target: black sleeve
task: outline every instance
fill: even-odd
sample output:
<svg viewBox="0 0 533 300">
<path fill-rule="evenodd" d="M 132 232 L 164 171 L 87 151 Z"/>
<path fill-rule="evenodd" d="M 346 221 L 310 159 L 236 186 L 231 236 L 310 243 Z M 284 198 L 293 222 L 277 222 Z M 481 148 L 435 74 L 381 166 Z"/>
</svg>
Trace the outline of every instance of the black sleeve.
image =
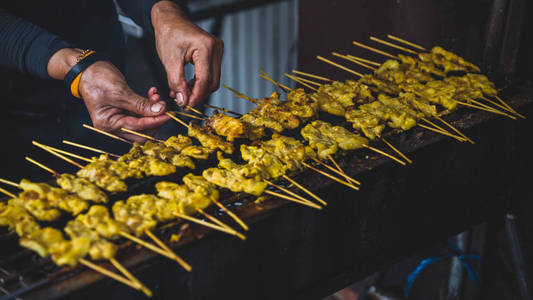
<svg viewBox="0 0 533 300">
<path fill-rule="evenodd" d="M 146 31 L 152 34 L 154 33 L 151 20 L 151 9 L 155 3 L 159 2 L 161 0 L 116 0 L 120 8 L 134 21 Z M 171 0 L 177 4 L 187 13 L 187 0 Z"/>
<path fill-rule="evenodd" d="M 47 64 L 52 55 L 60 49 L 72 47 L 70 44 L 62 40 L 57 36 L 39 27 L 11 14 L 0 8 L 0 66 L 11 68 L 21 72 L 36 75 L 42 78 L 50 78 L 47 71 Z"/>
</svg>

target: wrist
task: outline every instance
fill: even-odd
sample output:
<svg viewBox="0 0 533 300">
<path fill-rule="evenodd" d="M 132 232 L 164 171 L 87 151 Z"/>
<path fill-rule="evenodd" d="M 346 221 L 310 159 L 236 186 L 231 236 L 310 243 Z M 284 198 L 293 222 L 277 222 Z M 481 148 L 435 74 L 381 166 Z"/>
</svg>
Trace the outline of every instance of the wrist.
<svg viewBox="0 0 533 300">
<path fill-rule="evenodd" d="M 64 48 L 53 54 L 47 65 L 47 69 L 49 76 L 55 79 L 60 80 L 64 80 L 65 76 L 74 65 L 76 65 L 78 56 L 83 53 L 83 50 L 75 48 Z"/>
<path fill-rule="evenodd" d="M 188 21 L 185 12 L 175 3 L 173 1 L 163 0 L 164 1 L 159 1 L 152 6 L 151 13 L 151 20 L 153 28 L 156 33 L 162 30 L 167 26 L 177 21 Z"/>
</svg>

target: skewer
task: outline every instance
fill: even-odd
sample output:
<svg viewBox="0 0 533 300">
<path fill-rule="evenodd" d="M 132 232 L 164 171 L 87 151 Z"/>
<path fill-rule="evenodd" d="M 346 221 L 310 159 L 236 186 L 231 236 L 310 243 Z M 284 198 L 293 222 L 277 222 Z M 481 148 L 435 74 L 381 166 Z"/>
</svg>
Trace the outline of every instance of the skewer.
<svg viewBox="0 0 533 300">
<path fill-rule="evenodd" d="M 224 84 L 222 84 L 223 87 L 233 92 L 236 96 L 237 97 L 245 99 L 254 104 L 259 105 L 259 102 L 255 99 L 249 97 L 228 86 Z"/>
<path fill-rule="evenodd" d="M 497 95 L 493 96 L 501 103 L 505 106 L 512 111 L 516 113 L 516 111 L 508 104 Z"/>
<path fill-rule="evenodd" d="M 416 124 L 419 126 L 423 128 L 440 134 L 456 139 L 461 142 L 465 141 L 465 139 L 458 137 L 447 132 L 442 131 L 432 127 L 422 124 Z"/>
<path fill-rule="evenodd" d="M 403 47 L 389 42 L 372 36 L 370 36 L 370 40 L 386 45 L 400 50 L 411 54 L 418 55 L 418 54 L 419 53 L 414 51 Z"/>
<path fill-rule="evenodd" d="M 80 164 L 66 157 L 59 153 L 58 153 L 35 141 L 32 141 L 32 145 L 33 144 L 52 154 L 64 160 L 81 169 L 84 167 Z"/>
<path fill-rule="evenodd" d="M 168 112 L 165 114 L 171 118 L 187 128 L 191 127 L 190 126 L 184 122 L 184 121 L 180 119 Z"/>
<path fill-rule="evenodd" d="M 49 172 L 54 176 L 56 177 L 59 176 L 59 173 L 52 169 L 48 167 L 43 164 L 36 161 L 28 157 L 25 157 L 25 159 L 31 163 L 36 165 Z"/>
<path fill-rule="evenodd" d="M 292 72 L 299 75 L 305 76 L 316 79 L 328 82 L 333 82 L 333 80 L 328 78 L 312 74 L 296 70 L 293 70 Z"/>
<path fill-rule="evenodd" d="M 404 44 L 408 45 L 412 47 L 423 51 L 427 51 L 427 49 L 421 46 L 416 44 L 394 36 L 389 34 L 388 36 L 387 34 L 387 38 L 391 39 Z"/>
<path fill-rule="evenodd" d="M 458 134 L 464 138 L 469 142 L 472 144 L 475 144 L 475 142 L 469 138 L 456 128 L 452 125 L 440 117 L 441 116 L 435 115 L 434 117 L 438 120 L 446 125 Z"/>
<path fill-rule="evenodd" d="M 12 193 L 0 187 L 0 192 L 8 196 L 8 197 L 15 198 L 17 197 Z"/>
<path fill-rule="evenodd" d="M 193 268 L 185 261 L 179 256 L 154 234 L 149 230 L 146 230 L 145 232 L 147 236 L 153 240 L 158 246 L 167 252 L 174 257 L 174 260 L 183 267 L 186 271 L 190 272 Z"/>
<path fill-rule="evenodd" d="M 119 234 L 125 238 L 130 240 L 154 252 L 164 256 L 170 259 L 175 260 L 175 255 L 172 253 L 168 253 L 154 245 L 143 240 L 126 232 L 120 230 Z"/>
<path fill-rule="evenodd" d="M 368 46 L 363 44 L 356 41 L 353 41 L 354 46 L 355 45 L 363 48 L 374 52 L 394 59 L 399 59 L 398 57 L 384 51 Z"/>
<path fill-rule="evenodd" d="M 114 258 L 111 258 L 110 261 L 115 267 L 116 268 L 132 282 L 133 282 L 138 285 L 142 292 L 148 297 L 152 297 L 153 295 L 151 290 L 146 287 L 143 283 L 132 274 L 121 264 Z"/>
<path fill-rule="evenodd" d="M 5 184 L 21 189 L 20 184 L 19 184 L 15 182 L 0 178 L 0 182 Z"/>
<path fill-rule="evenodd" d="M 285 179 L 294 185 L 299 188 L 310 196 L 312 197 L 320 203 L 325 206 L 327 206 L 327 202 L 322 199 L 315 194 L 310 191 L 294 180 L 288 176 L 284 174 L 283 173 L 283 178 Z"/>
<path fill-rule="evenodd" d="M 323 208 L 319 206 L 311 202 L 312 203 L 307 202 L 285 195 L 268 190 L 265 190 L 264 193 L 269 195 L 284 199 L 289 201 L 297 203 L 314 208 L 320 210 Z"/>
<path fill-rule="evenodd" d="M 328 159 L 333 163 L 336 168 L 340 173 L 347 181 L 347 182 L 351 182 L 358 185 L 361 185 L 361 183 L 347 175 L 337 162 L 336 162 L 332 156 L 333 155 L 328 155 Z"/>
<path fill-rule="evenodd" d="M 516 115 L 517 116 L 521 118 L 526 119 L 526 117 L 524 116 L 512 109 L 510 109 L 504 106 L 499 104 L 494 101 L 483 96 L 482 95 L 481 99 L 486 101 L 494 105 L 495 106 L 500 108 L 506 111 Z"/>
<path fill-rule="evenodd" d="M 72 142 L 67 140 L 63 140 L 62 142 L 66 144 L 88 150 L 92 151 L 97 153 L 104 154 L 117 158 L 120 157 L 119 155 L 111 153 L 95 148 Z"/>
<path fill-rule="evenodd" d="M 488 109 L 484 107 L 479 106 L 464 102 L 455 100 L 457 103 L 462 105 L 482 110 L 493 113 L 498 114 L 509 117 L 510 118 L 516 120 L 516 117 L 509 115 L 500 111 L 499 111 L 492 109 Z"/>
<path fill-rule="evenodd" d="M 446 132 L 450 137 L 454 137 L 460 141 L 462 142 L 467 140 L 466 138 L 460 137 L 448 131 L 436 124 L 425 118 L 421 118 L 421 120 L 432 126 L 437 129 L 443 132 Z"/>
<path fill-rule="evenodd" d="M 306 203 L 308 204 L 303 204 L 317 209 L 322 209 L 322 208 L 311 201 L 295 193 L 276 184 L 265 179 L 264 180 L 265 182 L 271 186 L 276 188 L 301 201 Z"/>
<path fill-rule="evenodd" d="M 489 109 L 493 110 L 493 111 L 498 113 L 502 113 L 516 120 L 516 117 L 515 117 L 497 109 L 485 104 L 473 99 L 469 99 L 470 102 L 476 105 Z"/>
<path fill-rule="evenodd" d="M 125 139 L 112 134 L 99 129 L 93 127 L 86 124 L 81 125 L 86 128 L 94 131 L 112 138 L 119 140 L 123 142 L 128 143 L 133 145 L 133 142 L 129 141 Z"/>
<path fill-rule="evenodd" d="M 239 234 L 239 238 L 244 239 L 246 239 L 246 237 L 239 233 L 235 231 L 233 231 L 227 228 L 202 220 L 183 214 L 177 212 L 173 212 L 174 215 L 179 218 L 202 225 L 209 228 L 223 232 L 228 234 L 233 235 Z"/>
<path fill-rule="evenodd" d="M 377 67 L 381 66 L 381 64 L 377 62 L 370 60 L 355 56 L 348 54 L 347 57 L 348 57 L 355 60 L 371 65 L 377 66 Z"/>
<path fill-rule="evenodd" d="M 246 237 L 228 225 L 224 223 L 220 220 L 213 216 L 207 213 L 202 209 L 197 209 L 198 212 L 216 224 L 231 231 L 232 232 L 231 234 L 236 236 L 237 237 L 242 240 L 246 240 Z"/>
<path fill-rule="evenodd" d="M 346 177 L 348 176 L 344 174 L 342 174 L 342 172 L 325 163 L 318 159 L 313 157 L 311 157 L 312 160 L 317 163 L 328 169 L 333 172 L 341 176 Z M 360 182 L 352 178 L 349 179 L 351 180 L 344 181 L 349 184 L 353 187 L 357 187 L 350 182 L 353 182 L 356 184 L 360 185 Z M 356 181 L 357 183 L 355 183 Z"/>
<path fill-rule="evenodd" d="M 401 164 L 402 165 L 406 165 L 406 163 L 404 161 L 400 160 L 397 158 L 387 153 L 373 147 L 368 145 L 363 145 L 363 147 L 364 147 L 375 152 L 385 156 Z"/>
<path fill-rule="evenodd" d="M 274 80 L 266 73 L 262 70 L 260 68 L 260 72 L 259 77 L 260 77 L 268 81 L 269 81 L 275 85 L 282 89 L 286 92 L 288 91 L 292 91 L 292 89 L 287 86 L 280 83 Z"/>
<path fill-rule="evenodd" d="M 174 111 L 169 113 L 172 113 L 184 116 L 195 119 L 200 120 L 205 120 L 205 118 L 190 114 L 178 111 Z"/>
<path fill-rule="evenodd" d="M 196 109 L 195 108 L 188 105 L 186 105 L 186 108 L 200 115 L 205 116 L 207 116 L 204 113 Z"/>
<path fill-rule="evenodd" d="M 109 277 L 115 280 L 133 288 L 137 290 L 141 290 L 141 286 L 138 284 L 130 281 L 125 278 L 110 271 L 87 260 L 82 258 L 81 257 L 78 261 L 83 265 L 91 269 L 96 272 L 100 273 L 105 276 Z"/>
<path fill-rule="evenodd" d="M 150 140 L 155 141 L 162 143 L 165 143 L 165 141 L 158 139 L 155 138 L 148 135 L 143 134 L 129 129 L 123 128 L 121 128 L 122 131 L 139 136 Z"/>
<path fill-rule="evenodd" d="M 325 58 L 321 56 L 317 56 L 317 60 L 318 59 L 332 65 L 344 70 L 351 73 L 356 75 L 360 77 L 363 77 L 363 74 L 357 72 L 339 64 Z"/>
<path fill-rule="evenodd" d="M 307 83 L 315 85 L 319 87 L 323 85 L 323 84 L 313 81 L 309 79 L 304 78 L 290 74 L 285 73 L 285 75 L 288 75 L 293 77 L 294 78 Z"/>
<path fill-rule="evenodd" d="M 40 144 L 43 146 L 57 153 L 58 153 L 72 157 L 89 163 L 94 162 L 94 160 L 66 151 L 53 147 Z"/>
<path fill-rule="evenodd" d="M 414 162 L 411 160 L 404 154 L 400 151 L 384 138 L 382 137 L 381 136 L 381 140 L 395 152 L 401 156 L 403 158 L 409 163 L 411 164 Z"/>
<path fill-rule="evenodd" d="M 308 84 L 296 77 L 286 73 L 284 75 L 289 78 L 293 80 L 310 89 L 314 91 L 317 91 L 317 89 Z"/>
<path fill-rule="evenodd" d="M 225 207 L 222 203 L 217 200 L 212 199 L 212 202 L 216 205 L 227 214 L 236 222 L 245 230 L 248 231 L 249 229 L 248 225 L 244 223 L 245 222 L 241 219 L 234 213 L 230 210 Z"/>
<path fill-rule="evenodd" d="M 353 189 L 358 191 L 359 189 L 359 187 L 357 187 L 349 183 L 339 179 L 310 165 L 304 162 L 302 162 L 303 165 L 335 181 Z"/>
<path fill-rule="evenodd" d="M 340 54 L 335 52 L 332 52 L 332 56 L 333 55 L 357 64 L 374 71 L 377 69 L 373 67 L 357 60 L 351 58 L 345 55 Z"/>
<path fill-rule="evenodd" d="M 242 114 L 232 111 L 229 110 L 225 108 L 212 105 L 208 104 L 204 104 L 205 107 L 207 107 L 219 110 L 225 112 L 227 112 L 239 117 L 243 116 Z"/>
</svg>

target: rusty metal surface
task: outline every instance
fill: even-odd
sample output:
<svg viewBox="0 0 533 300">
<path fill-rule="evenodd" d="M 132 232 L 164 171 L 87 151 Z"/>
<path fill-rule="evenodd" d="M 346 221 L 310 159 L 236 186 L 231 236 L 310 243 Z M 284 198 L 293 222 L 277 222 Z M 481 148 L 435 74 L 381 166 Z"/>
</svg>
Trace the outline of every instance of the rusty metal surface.
<svg viewBox="0 0 533 300">
<path fill-rule="evenodd" d="M 262 271 L 268 276 L 276 278 L 268 263 L 281 268 L 274 260 L 278 257 L 288 265 L 294 260 L 294 268 L 299 270 L 298 276 L 285 280 L 292 283 L 279 289 L 281 295 L 294 294 L 304 290 L 311 291 L 309 286 L 318 275 L 323 283 L 343 281 L 345 277 L 336 278 L 338 272 L 322 270 L 317 274 L 304 272 L 306 263 L 312 264 L 317 258 L 310 250 L 326 251 L 309 242 L 315 240 L 314 235 L 325 229 L 315 222 L 325 217 L 332 235 L 342 239 L 339 230 L 353 222 L 376 222 L 371 214 L 357 217 L 353 212 L 355 203 L 346 204 L 356 200 L 372 205 L 386 205 L 386 194 L 392 188 L 403 189 L 401 185 L 407 185 L 410 177 L 418 181 L 423 180 L 425 176 L 421 173 L 438 165 L 443 168 L 461 156 L 485 157 L 487 150 L 482 146 L 492 141 L 486 141 L 489 131 L 498 133 L 491 124 L 496 123 L 516 125 L 527 121 L 507 121 L 487 113 L 463 110 L 447 117 L 459 128 L 476 140 L 476 145 L 456 142 L 445 137 L 417 129 L 389 137 L 390 141 L 415 161 L 415 165 L 405 167 L 397 166 L 389 160 L 364 151 L 357 151 L 338 159 L 339 163 L 351 175 L 363 181 L 363 187 L 360 193 L 345 190 L 327 179 L 309 171 L 300 174 L 294 178 L 329 201 L 330 205 L 321 213 L 274 199 L 269 199 L 258 205 L 253 202 L 254 198 L 238 195 L 233 195 L 223 200 L 252 227 L 246 243 L 192 224 L 188 229 L 179 243 L 171 245 L 193 265 L 193 272 L 189 274 L 180 270 L 178 266 L 128 242 L 122 243 L 118 259 L 152 287 L 156 295 L 167 295 L 169 288 L 185 298 L 200 299 L 221 288 L 220 283 L 228 280 L 216 277 L 226 273 L 236 277 L 257 276 L 263 280 Z M 24 295 L 23 299 L 52 299 L 74 294 L 82 298 L 88 295 L 106 296 L 100 292 L 108 290 L 139 296 L 135 291 L 124 290 L 121 286 L 93 272 L 79 268 L 57 270 L 46 260 L 35 260 L 40 270 L 50 270 L 37 276 L 24 277 L 27 285 L 47 277 L 52 281 L 37 290 Z M 531 108 L 532 99 L 524 96 L 518 96 L 509 100 L 514 106 Z M 157 233 L 164 238 L 180 230 L 180 223 L 171 223 Z M 436 174 L 427 174 L 427 190 L 431 190 L 441 178 Z M 487 216 L 484 211 L 471 211 L 474 223 Z M 255 259 L 261 260 L 260 252 L 266 261 L 259 263 L 260 268 L 255 272 L 249 269 Z M 261 252 L 261 248 L 266 248 L 280 246 L 273 256 Z M 349 266 L 354 261 L 345 253 L 339 258 Z M 36 257 L 27 251 L 21 251 L 20 258 Z M 366 236 L 365 238 L 385 243 L 380 236 Z M 451 223 L 444 232 L 451 233 L 458 229 Z M 294 247 L 300 249 L 301 256 L 284 248 Z M 424 215 L 420 215 L 415 224 L 425 224 Z M 502 131 L 490 139 L 501 139 L 506 132 Z M 227 295 L 238 296 L 237 291 L 223 290 Z M 428 154 L 437 155 L 433 161 L 426 162 Z M 371 267 L 365 266 L 362 273 L 368 273 Z M 242 295 L 250 293 L 249 288 L 244 288 Z M 11 238 L 11 242 L 4 243 L 13 245 L 17 238 Z M 158 274 L 168 274 L 169 278 L 153 275 Z M 262 285 L 256 283 L 255 288 L 264 289 Z M 1 261 L 14 259 L 3 256 Z M 339 220 L 345 220 L 347 224 L 338 224 Z M 402 217 L 389 215 L 393 220 Z M 464 230 L 465 223 L 461 221 L 460 226 Z M 270 299 L 271 294 L 267 293 L 265 299 Z M 369 246 L 367 241 L 365 247 L 371 248 L 377 245 Z M 220 214 L 224 221 L 231 222 Z M 307 251 L 299 247 L 310 247 Z M 476 139 L 479 134 L 484 140 Z M 343 268 L 339 261 L 337 268 Z M 275 245 L 267 245 L 270 240 Z M 207 286 L 198 286 L 202 282 Z"/>
</svg>

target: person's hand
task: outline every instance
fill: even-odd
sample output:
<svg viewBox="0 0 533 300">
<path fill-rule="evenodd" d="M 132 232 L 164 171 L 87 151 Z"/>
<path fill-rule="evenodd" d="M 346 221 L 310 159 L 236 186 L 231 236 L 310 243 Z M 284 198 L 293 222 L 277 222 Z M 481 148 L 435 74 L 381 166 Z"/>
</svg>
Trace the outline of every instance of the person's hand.
<svg viewBox="0 0 533 300">
<path fill-rule="evenodd" d="M 175 98 L 180 106 L 196 106 L 206 97 L 219 88 L 222 56 L 224 46 L 221 40 L 208 33 L 189 21 L 179 7 L 171 1 L 159 1 L 151 9 L 152 24 L 154 29 L 157 52 L 166 71 L 170 90 L 170 97 Z M 190 83 L 186 83 L 184 67 L 188 63 L 194 63 L 195 76 Z"/>
<path fill-rule="evenodd" d="M 145 98 L 133 92 L 126 82 L 125 78 L 120 71 L 109 62 L 102 61 L 98 61 L 87 68 L 82 74 L 79 86 L 80 94 L 85 102 L 94 126 L 99 129 L 109 132 L 133 141 L 143 142 L 146 139 L 122 131 L 121 128 L 125 128 L 140 132 L 149 135 L 154 135 L 159 127 L 170 118 L 164 114 L 166 110 L 165 103 L 160 98 L 155 88 L 150 89 L 148 93 L 149 98 Z"/>
</svg>

